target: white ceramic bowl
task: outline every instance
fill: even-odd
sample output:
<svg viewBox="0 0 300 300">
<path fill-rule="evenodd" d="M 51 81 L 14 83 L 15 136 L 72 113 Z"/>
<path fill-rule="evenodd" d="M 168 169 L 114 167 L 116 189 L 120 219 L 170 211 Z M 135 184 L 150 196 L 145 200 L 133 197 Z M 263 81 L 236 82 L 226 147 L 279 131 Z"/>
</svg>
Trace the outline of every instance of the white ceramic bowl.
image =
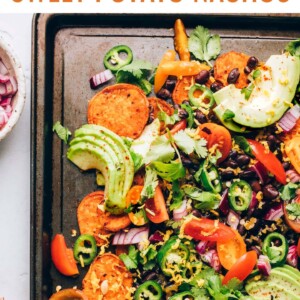
<svg viewBox="0 0 300 300">
<path fill-rule="evenodd" d="M 10 75 L 15 76 L 17 80 L 18 85 L 18 89 L 17 93 L 13 96 L 12 103 L 12 113 L 7 122 L 0 130 L 0 141 L 6 137 L 11 131 L 14 126 L 17 122 L 20 116 L 23 109 L 26 97 L 25 78 L 21 65 L 13 50 L 12 46 L 6 41 L 4 37 L 0 35 L 0 57 L 9 71 Z"/>
</svg>

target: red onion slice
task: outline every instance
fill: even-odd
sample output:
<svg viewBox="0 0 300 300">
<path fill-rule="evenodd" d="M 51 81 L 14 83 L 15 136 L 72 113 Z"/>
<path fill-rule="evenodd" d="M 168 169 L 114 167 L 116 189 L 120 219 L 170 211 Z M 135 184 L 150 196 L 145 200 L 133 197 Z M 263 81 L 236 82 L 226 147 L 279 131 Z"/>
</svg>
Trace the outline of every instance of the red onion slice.
<svg viewBox="0 0 300 300">
<path fill-rule="evenodd" d="M 252 192 L 252 196 L 249 206 L 248 211 L 248 215 L 251 215 L 253 213 L 257 206 L 258 202 L 257 197 L 256 199 L 256 194 L 253 190 Z"/>
<path fill-rule="evenodd" d="M 300 109 L 299 105 L 295 105 L 290 109 L 288 110 L 280 120 L 278 123 L 278 125 L 282 128 L 284 132 L 288 132 L 291 131 L 296 124 L 297 121 L 300 117 Z"/>
<path fill-rule="evenodd" d="M 179 221 L 184 217 L 187 215 L 187 202 L 188 201 L 184 200 L 183 199 L 182 204 L 178 209 L 174 209 L 173 212 L 173 218 L 175 221 Z"/>
<path fill-rule="evenodd" d="M 296 183 L 300 182 L 300 175 L 296 171 L 292 169 L 293 170 L 288 170 L 286 173 L 287 178 L 290 179 L 290 182 L 295 183 Z"/>
<path fill-rule="evenodd" d="M 297 268 L 298 262 L 297 246 L 296 245 L 292 245 L 291 247 L 290 245 L 288 252 L 286 262 L 291 266 Z"/>
<path fill-rule="evenodd" d="M 223 192 L 219 206 L 220 211 L 225 215 L 227 215 L 229 211 L 228 193 L 228 189 L 227 189 Z"/>
<path fill-rule="evenodd" d="M 12 97 L 3 97 L 2 99 L 0 95 L 0 106 L 5 107 L 9 105 L 11 105 Z"/>
<path fill-rule="evenodd" d="M 128 232 L 121 231 L 115 234 L 115 235 L 112 242 L 113 245 L 124 245 L 137 244 L 142 241 L 144 240 L 148 240 L 149 232 L 149 228 L 147 227 L 140 227 L 138 228 L 132 228 L 128 230 Z"/>
<path fill-rule="evenodd" d="M 7 123 L 8 119 L 8 117 L 6 112 L 0 105 L 0 128 L 1 128 Z"/>
<path fill-rule="evenodd" d="M 10 77 L 6 75 L 4 75 L 0 73 L 0 83 L 5 83 L 9 81 L 10 79 Z"/>
<path fill-rule="evenodd" d="M 255 171 L 259 178 L 261 184 L 265 184 L 269 178 L 268 176 L 268 172 L 264 165 L 260 162 L 258 161 L 257 163 L 249 168 L 249 170 L 251 170 Z"/>
<path fill-rule="evenodd" d="M 218 272 L 221 270 L 221 266 L 220 262 L 216 249 L 212 249 L 201 255 L 202 260 L 207 263 Z"/>
<path fill-rule="evenodd" d="M 112 79 L 114 76 L 111 71 L 107 69 L 107 70 L 101 72 L 97 74 L 90 78 L 90 85 L 92 89 L 96 89 L 98 87 L 102 84 Z"/>
<path fill-rule="evenodd" d="M 277 204 L 270 208 L 264 217 L 265 220 L 270 221 L 275 221 L 282 217 L 284 213 L 283 208 L 283 204 L 281 203 L 277 203 Z"/>
<path fill-rule="evenodd" d="M 195 249 L 200 255 L 204 254 L 206 251 L 211 250 L 216 248 L 216 242 L 206 241 L 201 241 L 196 245 Z"/>
<path fill-rule="evenodd" d="M 227 216 L 226 223 L 232 228 L 236 230 L 237 229 L 240 222 L 240 215 L 235 212 L 236 211 L 230 210 L 229 211 L 229 212 Z"/>
<path fill-rule="evenodd" d="M 1 59 L 0 57 L 0 74 L 5 75 L 7 75 L 9 72 L 7 68 Z"/>
<path fill-rule="evenodd" d="M 155 231 L 149 238 L 149 241 L 152 243 L 163 242 L 164 240 L 163 241 L 163 236 L 159 231 Z"/>
<path fill-rule="evenodd" d="M 264 276 L 269 276 L 271 271 L 271 265 L 268 257 L 264 255 L 260 255 L 257 262 L 257 267 L 261 274 L 266 275 Z"/>
</svg>

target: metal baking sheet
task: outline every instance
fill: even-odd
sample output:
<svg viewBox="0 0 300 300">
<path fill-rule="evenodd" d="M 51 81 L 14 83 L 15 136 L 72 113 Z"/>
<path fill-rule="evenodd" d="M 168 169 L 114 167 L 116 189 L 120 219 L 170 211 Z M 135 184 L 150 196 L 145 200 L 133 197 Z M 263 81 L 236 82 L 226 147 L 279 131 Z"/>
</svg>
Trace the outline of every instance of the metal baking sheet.
<svg viewBox="0 0 300 300">
<path fill-rule="evenodd" d="M 221 34 L 222 52 L 234 50 L 257 56 L 260 60 L 264 60 L 270 55 L 279 52 L 289 40 L 300 37 L 299 17 L 251 15 L 169 15 L 165 14 L 151 15 L 120 15 L 94 14 L 90 15 L 72 14 L 43 14 L 35 16 L 33 23 L 32 86 L 32 109 L 31 196 L 32 200 L 31 213 L 31 299 L 48 299 L 58 285 L 64 287 L 81 286 L 82 277 L 75 279 L 66 278 L 58 273 L 51 264 L 49 249 L 49 243 L 54 234 L 61 232 L 65 235 L 68 245 L 72 245 L 75 238 L 70 237 L 72 229 L 77 229 L 76 208 L 83 196 L 96 189 L 94 172 L 82 173 L 66 159 L 66 147 L 52 132 L 52 125 L 58 120 L 73 131 L 86 121 L 87 101 L 96 93 L 89 86 L 89 78 L 103 69 L 102 60 L 106 51 L 117 44 L 125 44 L 131 47 L 136 58 L 148 60 L 156 65 L 166 49 L 173 48 L 173 24 L 177 17 L 182 18 L 189 32 L 198 24 L 209 28 L 211 32 Z"/>
</svg>

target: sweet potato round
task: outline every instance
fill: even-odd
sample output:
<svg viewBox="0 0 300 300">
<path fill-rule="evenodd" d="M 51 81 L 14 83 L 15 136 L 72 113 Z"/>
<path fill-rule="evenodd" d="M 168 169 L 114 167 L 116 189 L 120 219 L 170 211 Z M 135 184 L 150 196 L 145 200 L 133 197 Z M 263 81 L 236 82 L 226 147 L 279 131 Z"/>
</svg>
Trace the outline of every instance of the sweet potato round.
<svg viewBox="0 0 300 300">
<path fill-rule="evenodd" d="M 166 114 L 170 116 L 173 115 L 174 111 L 173 107 L 165 101 L 159 98 L 153 97 L 148 98 L 148 100 L 151 107 L 152 105 L 153 110 L 153 114 L 154 118 L 157 118 L 158 114 L 160 111 L 161 110 L 165 112 Z"/>
<path fill-rule="evenodd" d="M 147 122 L 149 115 L 149 105 L 147 97 L 141 89 L 134 85 L 128 84 L 116 84 L 107 87 L 98 93 L 89 101 L 87 117 L 88 117 L 88 123 L 101 125 L 113 131 L 119 135 L 132 138 L 137 138 L 143 130 Z"/>
<path fill-rule="evenodd" d="M 111 253 L 106 253 L 102 255 L 97 257 L 91 265 L 86 275 L 83 280 L 83 293 L 87 296 L 89 300 L 97 300 L 99 299 L 108 300 L 112 299 L 117 300 L 131 299 L 131 290 L 133 282 L 132 275 L 127 269 L 124 264 L 119 257 Z"/>
<path fill-rule="evenodd" d="M 238 79 L 234 85 L 238 88 L 243 88 L 247 86 L 248 86 L 248 76 L 244 71 L 245 67 L 247 66 L 247 62 L 249 58 L 249 56 L 243 53 L 232 51 L 230 51 L 219 56 L 215 62 L 214 69 L 214 79 L 222 82 L 224 86 L 228 85 L 227 79 L 229 74 L 233 69 L 238 68 L 240 75 Z"/>
</svg>

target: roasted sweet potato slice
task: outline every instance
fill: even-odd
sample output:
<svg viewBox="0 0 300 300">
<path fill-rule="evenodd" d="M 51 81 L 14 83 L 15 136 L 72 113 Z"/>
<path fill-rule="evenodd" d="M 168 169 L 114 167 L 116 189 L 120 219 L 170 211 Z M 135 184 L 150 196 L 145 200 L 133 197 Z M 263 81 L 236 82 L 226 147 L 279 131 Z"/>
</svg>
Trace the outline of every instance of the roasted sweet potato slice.
<svg viewBox="0 0 300 300">
<path fill-rule="evenodd" d="M 113 215 L 108 212 L 103 212 L 100 208 L 98 211 L 99 219 L 100 217 L 103 224 L 103 228 L 111 232 L 117 232 L 128 227 L 131 223 L 131 222 L 127 214 L 117 215 Z"/>
<path fill-rule="evenodd" d="M 172 106 L 165 101 L 159 98 L 154 97 L 150 97 L 149 99 L 148 97 L 149 104 L 153 109 L 153 114 L 154 118 L 157 118 L 158 114 L 161 110 L 165 112 L 167 115 L 171 116 L 174 112 L 174 110 Z"/>
<path fill-rule="evenodd" d="M 132 275 L 127 269 L 122 261 L 115 255 L 111 253 L 106 253 L 102 255 L 97 257 L 91 265 L 86 275 L 83 280 L 83 293 L 87 296 L 89 300 L 96 300 L 100 299 L 107 300 L 119 300 L 132 299 L 131 294 L 131 290 L 133 282 Z"/>
<path fill-rule="evenodd" d="M 88 119 L 88 123 L 101 125 L 113 131 L 119 135 L 132 138 L 137 138 L 143 130 L 147 122 L 149 115 L 149 105 L 147 97 L 141 89 L 134 85 L 128 84 L 116 84 L 107 87 L 98 93 L 89 101 L 87 117 Z"/>
<path fill-rule="evenodd" d="M 247 62 L 249 58 L 249 56 L 243 53 L 236 52 L 234 51 L 230 51 L 219 56 L 215 62 L 214 69 L 214 76 L 215 80 L 221 81 L 224 85 L 224 86 L 228 85 L 227 79 L 229 74 L 233 69 L 238 68 L 240 73 L 240 75 L 238 79 L 234 85 L 238 88 L 243 88 L 247 86 L 248 86 L 249 82 L 248 81 L 248 76 L 244 71 L 245 67 L 247 66 Z"/>
<path fill-rule="evenodd" d="M 94 236 L 98 245 L 102 245 L 107 244 L 107 240 L 104 238 L 111 233 L 104 229 L 102 220 L 100 219 L 98 214 L 99 206 L 104 204 L 104 191 L 97 191 L 91 193 L 84 197 L 84 198 L 80 203 L 77 210 L 77 217 L 79 228 L 81 234 L 90 234 Z"/>
</svg>

